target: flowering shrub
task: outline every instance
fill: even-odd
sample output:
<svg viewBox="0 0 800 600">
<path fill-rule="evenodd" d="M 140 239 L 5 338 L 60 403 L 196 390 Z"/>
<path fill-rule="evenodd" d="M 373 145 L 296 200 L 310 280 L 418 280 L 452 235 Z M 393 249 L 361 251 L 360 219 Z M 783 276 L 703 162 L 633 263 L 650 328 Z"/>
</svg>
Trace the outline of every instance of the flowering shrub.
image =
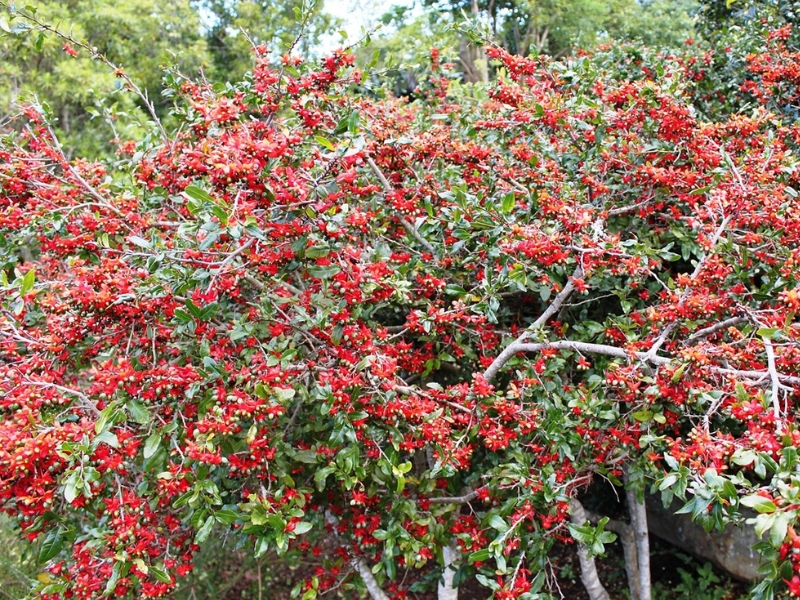
<svg viewBox="0 0 800 600">
<path fill-rule="evenodd" d="M 0 323 L 0 506 L 30 539 L 39 539 L 47 574 L 37 591 L 43 598 L 162 597 L 189 571 L 197 548 L 224 535 L 264 552 L 325 555 L 327 566 L 295 590 L 305 600 L 339 585 L 364 585 L 373 598 L 404 597 L 409 585 L 438 584 L 441 599 L 473 574 L 499 598 L 547 598 L 548 550 L 557 539 L 580 541 L 583 567 L 611 538 L 603 524 L 587 525 L 576 496 L 599 478 L 640 491 L 650 484 L 668 500 L 677 495 L 708 528 L 742 520 L 741 506 L 756 509 L 767 578 L 758 588 L 764 598 L 783 582 L 800 594 L 796 523 L 799 500 L 796 406 L 800 389 L 800 237 L 798 129 L 764 110 L 718 122 L 700 122 L 690 103 L 685 64 L 671 59 L 634 79 L 599 68 L 605 54 L 558 63 L 488 50 L 504 71 L 485 96 L 452 93 L 437 64 L 423 97 L 413 104 L 352 93 L 363 77 L 343 51 L 314 66 L 292 57 L 272 66 L 262 50 L 251 78 L 221 89 L 181 80 L 176 86 L 178 128 L 137 146 L 125 144 L 113 166 L 68 159 L 42 110 L 28 106 L 24 133 L 5 137 L 0 155 L 0 256 L 3 264 Z"/>
</svg>

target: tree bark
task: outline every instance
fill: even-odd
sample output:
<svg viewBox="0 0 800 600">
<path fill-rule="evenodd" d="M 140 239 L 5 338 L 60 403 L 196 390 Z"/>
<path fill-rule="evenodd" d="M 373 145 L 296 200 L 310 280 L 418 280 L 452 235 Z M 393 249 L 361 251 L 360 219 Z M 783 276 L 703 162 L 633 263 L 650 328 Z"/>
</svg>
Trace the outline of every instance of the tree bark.
<svg viewBox="0 0 800 600">
<path fill-rule="evenodd" d="M 640 600 L 652 600 L 650 569 L 649 534 L 647 523 L 647 514 L 644 502 L 639 502 L 635 489 L 627 489 L 626 491 L 631 522 L 634 534 L 638 561 L 639 581 L 639 588 Z"/>
<path fill-rule="evenodd" d="M 388 596 L 383 592 L 365 560 L 360 557 L 355 557 L 351 560 L 351 564 L 355 567 L 362 579 L 372 600 L 389 600 Z"/>
<path fill-rule="evenodd" d="M 456 570 L 452 566 L 458 558 L 460 553 L 455 542 L 451 542 L 450 544 L 442 548 L 444 563 L 444 569 L 442 578 L 438 585 L 438 600 L 458 600 L 458 587 L 453 585 Z"/>
<path fill-rule="evenodd" d="M 639 583 L 638 556 L 635 535 L 632 526 L 626 522 L 610 519 L 604 528 L 618 535 L 618 538 L 623 547 L 626 571 L 631 600 L 640 600 Z M 589 511 L 585 511 L 587 519 L 594 524 L 598 523 L 604 516 Z"/>
<path fill-rule="evenodd" d="M 488 62 L 484 49 L 471 44 L 466 40 L 462 38 L 460 41 L 459 52 L 459 57 L 465 72 L 465 78 L 467 82 L 472 83 L 488 82 Z M 480 18 L 480 12 L 477 0 L 472 0 L 471 5 L 472 16 L 477 20 Z"/>
<path fill-rule="evenodd" d="M 632 527 L 626 523 L 615 521 L 610 521 L 606 528 L 611 531 L 615 532 L 618 536 L 623 548 L 624 557 L 629 590 L 631 595 L 631 600 L 641 600 L 640 587 L 639 561 L 635 535 Z"/>
<path fill-rule="evenodd" d="M 579 559 L 581 571 L 581 580 L 591 600 L 610 600 L 610 596 L 600 581 L 596 566 L 595 559 L 589 555 L 587 548 L 583 544 L 579 544 L 577 552 Z M 570 519 L 573 524 L 582 526 L 589 520 L 586 512 L 581 503 L 577 499 L 572 499 L 569 503 L 571 512 Z"/>
</svg>

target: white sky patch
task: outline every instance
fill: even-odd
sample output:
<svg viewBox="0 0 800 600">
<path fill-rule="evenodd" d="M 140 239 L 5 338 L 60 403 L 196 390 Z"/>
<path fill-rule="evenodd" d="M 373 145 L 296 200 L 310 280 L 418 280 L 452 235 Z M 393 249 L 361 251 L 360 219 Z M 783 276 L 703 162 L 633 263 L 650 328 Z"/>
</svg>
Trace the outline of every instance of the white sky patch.
<svg viewBox="0 0 800 600">
<path fill-rule="evenodd" d="M 379 18 L 394 6 L 411 6 L 415 4 L 414 0 L 324 0 L 323 8 L 328 13 L 341 20 L 342 26 L 338 29 L 348 34 L 346 39 L 338 32 L 324 38 L 319 47 L 320 53 L 325 53 L 340 47 L 350 45 L 363 37 L 365 31 L 374 31 L 379 22 Z M 387 28 L 382 28 L 377 32 L 386 32 Z"/>
</svg>

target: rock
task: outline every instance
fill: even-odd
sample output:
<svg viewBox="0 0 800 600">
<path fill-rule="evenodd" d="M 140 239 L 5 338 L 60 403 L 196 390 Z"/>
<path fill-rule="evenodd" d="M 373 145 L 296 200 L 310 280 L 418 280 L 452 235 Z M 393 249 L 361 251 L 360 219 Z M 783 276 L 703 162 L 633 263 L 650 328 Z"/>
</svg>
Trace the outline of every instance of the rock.
<svg viewBox="0 0 800 600">
<path fill-rule="evenodd" d="M 740 527 L 729 525 L 722 531 L 715 530 L 708 534 L 700 525 L 693 522 L 690 515 L 683 514 L 679 515 L 673 513 L 681 508 L 679 503 L 675 503 L 666 510 L 658 497 L 648 497 L 646 502 L 648 514 L 648 525 L 651 533 L 679 548 L 702 559 L 707 560 L 736 579 L 750 582 L 762 578 L 756 574 L 761 558 L 751 547 L 759 541 L 752 526 L 744 525 Z"/>
</svg>

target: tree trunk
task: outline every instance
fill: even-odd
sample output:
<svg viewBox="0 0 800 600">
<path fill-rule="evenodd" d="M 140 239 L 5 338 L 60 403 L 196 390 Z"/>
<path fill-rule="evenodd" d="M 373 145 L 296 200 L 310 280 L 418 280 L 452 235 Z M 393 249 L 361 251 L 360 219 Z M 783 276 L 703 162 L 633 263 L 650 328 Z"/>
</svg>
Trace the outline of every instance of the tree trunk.
<svg viewBox="0 0 800 600">
<path fill-rule="evenodd" d="M 606 528 L 611 531 L 615 532 L 618 536 L 623 548 L 625 564 L 629 590 L 631 595 L 631 600 L 641 600 L 640 587 L 639 560 L 635 534 L 633 528 L 626 523 L 618 522 L 609 522 Z"/>
<path fill-rule="evenodd" d="M 465 80 L 470 83 L 488 82 L 488 61 L 485 53 L 483 49 L 471 44 L 466 39 L 461 39 L 459 46 L 459 57 L 465 73 Z M 472 0 L 471 5 L 472 16 L 477 20 L 480 14 L 477 0 Z"/>
<path fill-rule="evenodd" d="M 639 588 L 640 600 L 651 600 L 652 595 L 651 590 L 649 539 L 649 535 L 647 521 L 647 512 L 644 502 L 639 502 L 635 489 L 627 489 L 626 491 L 631 522 L 634 534 L 638 561 L 639 581 Z"/>
<path fill-rule="evenodd" d="M 610 600 L 610 596 L 600 581 L 597 571 L 594 557 L 590 556 L 587 549 L 583 544 L 579 544 L 577 552 L 579 559 L 581 571 L 581 580 L 591 600 Z M 569 503 L 571 512 L 570 519 L 573 524 L 582 526 L 589 520 L 586 512 L 581 503 L 577 499 L 572 499 Z"/>
<path fill-rule="evenodd" d="M 361 556 L 353 556 L 350 561 L 352 566 L 357 570 L 372 600 L 389 600 L 388 596 L 384 593 L 374 576 L 367 562 Z M 337 517 L 329 511 L 326 511 L 325 516 L 326 520 L 333 528 L 334 535 L 338 537 L 335 528 L 339 522 Z"/>
<path fill-rule="evenodd" d="M 450 544 L 442 548 L 444 563 L 444 569 L 442 578 L 438 585 L 438 600 L 458 600 L 458 588 L 453 585 L 456 569 L 452 566 L 459 557 L 459 553 L 458 548 L 455 542 L 451 542 Z"/>
</svg>

